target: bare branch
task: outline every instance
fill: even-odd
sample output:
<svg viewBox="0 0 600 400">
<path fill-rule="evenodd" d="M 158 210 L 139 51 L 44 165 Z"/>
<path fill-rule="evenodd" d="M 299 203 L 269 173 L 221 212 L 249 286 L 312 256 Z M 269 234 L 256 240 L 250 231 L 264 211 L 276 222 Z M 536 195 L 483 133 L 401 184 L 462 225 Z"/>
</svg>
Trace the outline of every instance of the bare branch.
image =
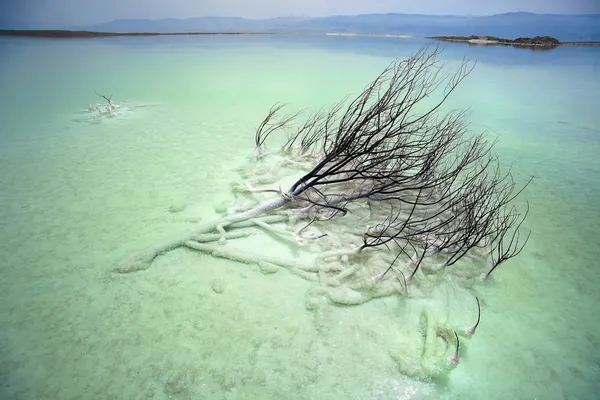
<svg viewBox="0 0 600 400">
<path fill-rule="evenodd" d="M 255 154 L 259 156 L 266 140 L 272 132 L 285 128 L 290 125 L 291 122 L 301 114 L 301 111 L 288 115 L 286 115 L 279 119 L 276 118 L 281 110 L 285 107 L 285 104 L 280 104 L 276 103 L 270 110 L 268 114 L 258 127 L 255 136 Z"/>
</svg>

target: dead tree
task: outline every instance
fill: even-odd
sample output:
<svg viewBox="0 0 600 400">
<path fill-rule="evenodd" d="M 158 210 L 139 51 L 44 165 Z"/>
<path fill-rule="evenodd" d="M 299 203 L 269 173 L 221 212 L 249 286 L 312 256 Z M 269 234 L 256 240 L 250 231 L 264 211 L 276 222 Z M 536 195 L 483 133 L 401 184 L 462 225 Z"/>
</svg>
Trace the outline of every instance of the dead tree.
<svg viewBox="0 0 600 400">
<path fill-rule="evenodd" d="M 95 89 L 94 88 L 94 93 L 98 96 L 106 100 L 108 104 L 107 103 L 106 109 L 106 113 L 108 113 L 111 117 L 115 115 L 115 111 L 117 107 L 112 101 L 112 93 L 110 96 L 106 96 L 95 91 Z M 96 110 L 101 111 L 96 107 L 91 105 L 87 108 L 91 111 L 95 111 Z"/>
<path fill-rule="evenodd" d="M 372 251 L 390 252 L 393 260 L 382 272 L 375 275 L 377 281 L 383 280 L 396 264 L 405 259 L 408 272 L 400 272 L 405 285 L 426 263 L 431 271 L 451 267 L 467 255 L 478 254 L 492 257 L 485 278 L 501 263 L 518 254 L 524 246 L 518 244 L 519 230 L 527 213 L 522 215 L 510 204 L 524 188 L 517 189 L 510 170 L 504 173 L 492 151 L 494 143 L 481 134 L 473 135 L 468 131 L 467 114 L 461 111 L 443 111 L 442 107 L 450 95 L 475 66 L 466 59 L 454 73 L 449 73 L 438 57 L 440 50 L 426 46 L 406 59 L 394 61 L 353 100 L 341 102 L 311 115 L 294 130 L 294 124 L 300 113 L 280 115 L 284 107 L 276 103 L 256 131 L 254 152 L 259 162 L 268 156 L 276 156 L 299 166 L 305 172 L 286 190 L 271 188 L 257 190 L 248 184 L 247 192 L 273 192 L 272 198 L 253 207 L 202 225 L 181 236 L 143 251 L 118 268 L 123 273 L 147 268 L 158 255 L 182 246 L 244 262 L 268 262 L 306 273 L 318 273 L 321 267 L 290 261 L 246 255 L 223 246 L 212 246 L 206 243 L 216 241 L 223 244 L 228 240 L 252 234 L 247 228 L 260 228 L 293 237 L 298 241 L 322 238 L 326 234 L 306 234 L 306 222 L 293 230 L 276 227 L 281 222 L 304 219 L 324 227 L 347 215 L 353 206 L 360 203 L 370 208 L 369 228 L 362 232 L 362 244 L 330 255 L 349 257 Z M 281 148 L 271 153 L 265 152 L 268 136 L 285 130 L 289 135 Z M 339 274 L 341 279 L 356 273 L 354 269 Z M 507 245 L 504 239 L 508 232 L 515 232 Z M 431 104 L 432 96 L 438 93 L 440 98 Z"/>
</svg>

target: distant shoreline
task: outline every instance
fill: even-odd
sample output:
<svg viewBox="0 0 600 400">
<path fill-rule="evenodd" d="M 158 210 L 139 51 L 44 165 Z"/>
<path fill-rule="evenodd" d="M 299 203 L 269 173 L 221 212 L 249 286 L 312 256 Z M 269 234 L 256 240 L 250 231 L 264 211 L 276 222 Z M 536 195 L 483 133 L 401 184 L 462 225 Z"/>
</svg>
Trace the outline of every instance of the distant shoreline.
<svg viewBox="0 0 600 400">
<path fill-rule="evenodd" d="M 0 30 L 0 36 L 5 36 L 56 39 L 98 38 L 107 37 L 134 37 L 157 36 L 183 36 L 206 35 L 270 35 L 317 34 L 332 36 L 357 36 L 380 37 L 407 39 L 419 38 L 419 36 L 400 34 L 378 34 L 343 32 L 289 32 L 283 31 L 279 32 L 267 31 L 263 32 L 257 31 L 207 31 L 185 32 L 113 32 L 66 30 Z M 521 47 L 539 49 L 550 49 L 560 46 L 600 46 L 600 41 L 578 42 L 571 41 L 567 42 L 561 42 L 554 38 L 545 36 L 544 37 L 508 39 L 489 36 L 476 36 L 426 36 L 422 38 L 433 40 L 467 43 L 471 45 L 497 45 Z"/>
<path fill-rule="evenodd" d="M 272 32 L 239 32 L 235 31 L 209 32 L 109 32 L 62 30 L 0 30 L 0 36 L 34 37 L 39 38 L 63 38 L 67 39 L 74 38 L 116 37 L 123 36 L 175 36 L 198 35 L 260 35 L 277 34 Z"/>
<path fill-rule="evenodd" d="M 402 34 L 378 34 L 364 33 L 342 32 L 308 31 L 228 31 L 164 32 L 112 32 L 67 30 L 4 30 L 0 29 L 0 36 L 36 37 L 37 38 L 83 38 L 106 37 L 133 36 L 175 36 L 198 35 L 309 35 L 344 36 L 352 37 L 357 36 L 382 37 L 408 39 L 416 38 L 412 35 Z"/>
<path fill-rule="evenodd" d="M 525 37 L 514 39 L 499 38 L 490 36 L 430 36 L 425 38 L 436 40 L 451 42 L 458 42 L 467 43 L 471 45 L 495 45 L 521 47 L 543 49 L 551 49 L 560 46 L 600 46 L 600 42 L 575 42 L 571 41 L 567 42 L 562 42 L 552 37 L 545 36 L 541 37 L 539 36 L 532 38 L 525 38 Z"/>
</svg>

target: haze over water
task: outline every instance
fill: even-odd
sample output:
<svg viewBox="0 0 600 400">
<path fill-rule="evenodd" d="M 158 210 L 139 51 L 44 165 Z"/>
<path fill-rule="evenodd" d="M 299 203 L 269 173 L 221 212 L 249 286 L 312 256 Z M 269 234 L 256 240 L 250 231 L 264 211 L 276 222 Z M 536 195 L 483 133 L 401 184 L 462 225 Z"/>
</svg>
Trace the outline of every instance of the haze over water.
<svg viewBox="0 0 600 400">
<path fill-rule="evenodd" d="M 600 150 L 600 49 L 570 46 L 549 51 L 449 44 L 441 56 L 456 68 L 465 54 L 478 62 L 474 70 L 448 101 L 449 108 L 470 108 L 472 131 L 486 130 L 499 141 L 495 149 L 503 164 L 512 164 L 518 184 L 536 176 L 523 195 L 532 206 L 526 225 L 533 233 L 522 255 L 504 264 L 477 288 L 485 297 L 481 324 L 472 340 L 466 341 L 459 365 L 445 381 L 407 386 L 385 348 L 368 336 L 371 330 L 388 337 L 398 333 L 393 321 L 402 324 L 402 298 L 395 308 L 376 300 L 357 307 L 331 307 L 318 316 L 306 308 L 306 294 L 314 284 L 284 271 L 267 276 L 251 266 L 180 249 L 158 258 L 149 270 L 123 275 L 112 273 L 115 263 L 129 253 L 190 229 L 190 219 L 215 219 L 214 207 L 233 198 L 230 186 L 237 168 L 252 154 L 254 131 L 275 101 L 288 102 L 291 109 L 317 109 L 357 93 L 396 57 L 407 57 L 425 42 L 417 39 L 315 36 L 208 36 L 56 40 L 0 39 L 0 120 L 0 368 L 0 397 L 10 399 L 108 399 L 400 399 L 595 399 L 600 389 L 600 322 L 596 315 L 599 302 Z M 85 108 L 101 101 L 94 89 L 122 105 L 115 118 L 93 118 Z M 265 234 L 260 251 L 268 252 L 273 238 Z"/>
</svg>

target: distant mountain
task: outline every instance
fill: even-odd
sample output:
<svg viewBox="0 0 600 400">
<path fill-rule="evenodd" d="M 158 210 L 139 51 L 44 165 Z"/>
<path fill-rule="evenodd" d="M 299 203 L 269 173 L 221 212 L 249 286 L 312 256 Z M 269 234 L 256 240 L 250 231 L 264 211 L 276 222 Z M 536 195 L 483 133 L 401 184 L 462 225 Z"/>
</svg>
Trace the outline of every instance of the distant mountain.
<svg viewBox="0 0 600 400">
<path fill-rule="evenodd" d="M 600 41 L 600 14 L 569 15 L 547 14 L 536 14 L 520 12 L 477 17 L 457 16 L 441 16 L 406 14 L 371 14 L 352 16 L 334 16 L 317 18 L 301 17 L 285 17 L 257 20 L 232 17 L 204 17 L 184 19 L 164 19 L 156 20 L 134 19 L 123 19 L 92 26 L 71 27 L 70 29 L 112 32 L 230 32 L 326 32 L 372 34 L 407 34 L 417 36 L 454 36 L 485 35 L 513 39 L 519 37 L 551 36 L 563 41 Z"/>
<path fill-rule="evenodd" d="M 158 20 L 136 19 L 121 19 L 92 26 L 80 26 L 71 29 L 85 30 L 117 32 L 196 32 L 293 32 L 304 29 L 301 28 L 302 24 L 313 19 L 306 17 L 281 17 L 259 20 L 255 20 L 236 17 L 196 17 L 198 18 L 178 19 L 171 18 Z"/>
</svg>

